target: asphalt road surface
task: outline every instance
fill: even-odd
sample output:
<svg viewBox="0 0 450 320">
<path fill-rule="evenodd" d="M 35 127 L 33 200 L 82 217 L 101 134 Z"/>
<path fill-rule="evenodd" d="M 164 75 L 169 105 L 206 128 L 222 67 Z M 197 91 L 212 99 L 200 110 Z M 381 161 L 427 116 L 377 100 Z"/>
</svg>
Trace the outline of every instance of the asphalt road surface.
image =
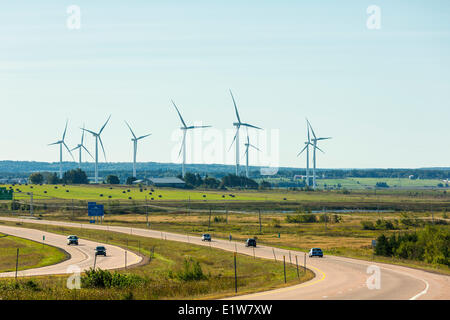
<svg viewBox="0 0 450 320">
<path fill-rule="evenodd" d="M 18 271 L 18 277 L 29 276 L 46 275 L 57 274 L 69 274 L 74 272 L 73 266 L 79 267 L 81 271 L 87 270 L 94 266 L 95 255 L 94 250 L 97 245 L 104 245 L 107 251 L 107 256 L 97 256 L 95 263 L 97 268 L 106 269 L 116 269 L 125 267 L 125 250 L 119 247 L 102 243 L 79 239 L 79 245 L 67 245 L 67 236 L 60 235 L 39 230 L 15 227 L 4 226 L 0 225 L 0 233 L 6 234 L 40 242 L 60 248 L 66 251 L 71 256 L 68 260 L 49 266 Z M 127 250 L 126 257 L 127 268 L 142 261 L 141 257 Z M 15 277 L 15 272 L 0 273 L 0 277 Z M 20 250 L 19 252 L 19 266 L 20 264 Z M 45 234 L 45 240 L 42 239 Z"/>
<path fill-rule="evenodd" d="M 355 299 L 359 300 L 366 299 L 388 300 L 397 299 L 434 299 L 450 300 L 450 276 L 400 266 L 326 255 L 322 258 L 309 258 L 302 252 L 292 251 L 260 245 L 255 249 L 245 247 L 245 243 L 216 239 L 211 242 L 202 242 L 199 236 L 195 237 L 187 235 L 145 229 L 102 225 L 82 224 L 78 223 L 23 219 L 24 222 L 103 230 L 125 233 L 139 236 L 157 238 L 173 241 L 186 242 L 226 250 L 257 257 L 282 261 L 284 255 L 286 262 L 296 264 L 296 258 L 301 267 L 306 260 L 306 267 L 312 270 L 316 275 L 314 279 L 301 284 L 274 290 L 236 297 L 233 299 L 255 299 L 259 300 L 268 299 L 294 300 L 315 299 Z M 20 220 L 15 218 L 0 217 L 0 220 L 15 221 Z M 372 280 L 378 275 L 379 282 Z"/>
</svg>

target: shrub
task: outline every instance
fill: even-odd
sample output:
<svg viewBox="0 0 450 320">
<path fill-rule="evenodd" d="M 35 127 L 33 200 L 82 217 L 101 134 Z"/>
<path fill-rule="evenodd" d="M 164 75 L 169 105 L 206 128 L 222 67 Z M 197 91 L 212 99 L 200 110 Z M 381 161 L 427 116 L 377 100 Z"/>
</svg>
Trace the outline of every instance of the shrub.
<svg viewBox="0 0 450 320">
<path fill-rule="evenodd" d="M 98 269 L 94 269 L 90 268 L 81 278 L 82 287 L 87 288 L 109 288 L 114 287 L 119 288 L 123 288 L 136 286 L 145 282 L 145 279 L 138 276 L 134 274 L 122 274 L 117 272 L 113 273 L 107 270 Z"/>
<path fill-rule="evenodd" d="M 317 219 L 315 215 L 308 213 L 306 214 L 288 215 L 286 217 L 286 222 L 289 223 L 312 223 L 317 222 Z"/>
<path fill-rule="evenodd" d="M 189 258 L 185 258 L 183 265 L 183 269 L 177 272 L 176 273 L 175 277 L 180 280 L 185 281 L 194 281 L 203 280 L 207 278 L 203 273 L 202 269 L 198 261 L 193 260 L 195 259 Z"/>
</svg>

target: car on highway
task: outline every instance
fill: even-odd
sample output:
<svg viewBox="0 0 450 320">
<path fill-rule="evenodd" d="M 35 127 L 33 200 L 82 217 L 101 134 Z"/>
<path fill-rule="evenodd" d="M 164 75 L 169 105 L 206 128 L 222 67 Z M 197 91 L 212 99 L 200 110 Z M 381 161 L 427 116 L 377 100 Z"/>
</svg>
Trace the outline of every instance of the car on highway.
<svg viewBox="0 0 450 320">
<path fill-rule="evenodd" d="M 101 255 L 106 256 L 106 248 L 103 246 L 97 246 L 95 249 L 95 253 L 96 257 L 97 255 Z"/>
<path fill-rule="evenodd" d="M 73 245 L 78 245 L 78 237 L 75 235 L 69 235 L 67 238 L 67 244 L 70 245 L 75 244 Z"/>
<path fill-rule="evenodd" d="M 201 241 L 211 241 L 211 235 L 209 234 L 203 234 L 201 239 L 203 240 Z"/>
<path fill-rule="evenodd" d="M 312 257 L 318 256 L 316 257 L 321 257 L 321 258 L 323 257 L 323 253 L 321 249 L 319 248 L 313 248 L 309 251 L 309 255 L 310 259 Z"/>
<path fill-rule="evenodd" d="M 252 238 L 250 238 L 246 240 L 246 247 L 256 247 L 256 239 Z"/>
</svg>

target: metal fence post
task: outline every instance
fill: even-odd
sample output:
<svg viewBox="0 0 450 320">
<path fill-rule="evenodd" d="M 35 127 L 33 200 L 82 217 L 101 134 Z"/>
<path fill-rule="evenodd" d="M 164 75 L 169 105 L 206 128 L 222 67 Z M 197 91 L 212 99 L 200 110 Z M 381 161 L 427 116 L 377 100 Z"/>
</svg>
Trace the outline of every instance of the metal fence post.
<svg viewBox="0 0 450 320">
<path fill-rule="evenodd" d="M 16 263 L 15 276 L 16 281 L 17 279 L 18 268 L 19 254 L 19 248 L 17 248 Z"/>
<path fill-rule="evenodd" d="M 236 257 L 237 255 L 235 251 L 234 256 L 234 266 L 235 282 L 235 293 L 237 293 L 237 260 L 236 262 L 237 257 Z"/>
<path fill-rule="evenodd" d="M 286 270 L 285 259 L 285 255 L 283 255 L 283 259 L 284 273 L 284 281 L 286 284 Z"/>
</svg>

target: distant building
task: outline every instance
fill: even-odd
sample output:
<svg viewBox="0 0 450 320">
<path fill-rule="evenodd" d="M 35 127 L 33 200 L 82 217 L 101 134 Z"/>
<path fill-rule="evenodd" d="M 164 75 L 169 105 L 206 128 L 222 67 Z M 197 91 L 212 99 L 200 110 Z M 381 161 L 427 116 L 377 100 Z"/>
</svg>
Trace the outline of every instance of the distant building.
<svg viewBox="0 0 450 320">
<path fill-rule="evenodd" d="M 157 187 L 165 187 L 180 188 L 184 188 L 186 184 L 184 181 L 176 177 L 168 177 L 166 178 L 150 178 L 146 179 L 147 184 L 149 185 L 153 185 Z"/>
<path fill-rule="evenodd" d="M 414 179 L 414 175 L 409 175 L 408 179 L 409 177 L 409 180 L 413 180 Z"/>
</svg>

